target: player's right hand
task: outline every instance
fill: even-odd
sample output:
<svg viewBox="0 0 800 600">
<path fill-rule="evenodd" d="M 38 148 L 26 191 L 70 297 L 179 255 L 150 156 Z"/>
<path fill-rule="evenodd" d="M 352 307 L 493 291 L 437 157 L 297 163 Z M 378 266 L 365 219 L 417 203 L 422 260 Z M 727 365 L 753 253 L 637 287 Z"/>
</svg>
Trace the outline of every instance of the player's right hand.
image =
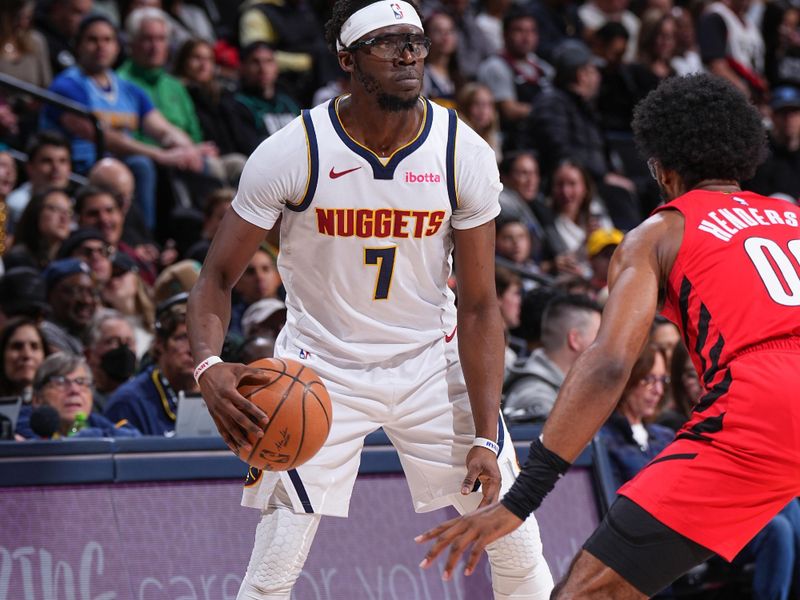
<svg viewBox="0 0 800 600">
<path fill-rule="evenodd" d="M 269 417 L 254 404 L 240 394 L 236 389 L 245 377 L 251 384 L 270 383 L 271 379 L 267 373 L 240 363 L 227 363 L 223 362 L 208 368 L 199 379 L 201 393 L 223 439 L 237 456 L 248 456 L 252 450 L 248 435 L 257 439 L 263 436 L 263 430 L 269 421 Z"/>
<path fill-rule="evenodd" d="M 453 572 L 461 556 L 466 552 L 468 557 L 464 572 L 466 576 L 471 575 L 480 559 L 483 551 L 489 544 L 518 528 L 524 522 L 499 503 L 478 509 L 474 512 L 450 520 L 416 537 L 415 542 L 422 543 L 432 540 L 436 541 L 420 564 L 423 569 L 429 568 L 435 559 L 449 547 L 450 551 L 443 570 L 443 580 L 450 580 Z"/>
</svg>

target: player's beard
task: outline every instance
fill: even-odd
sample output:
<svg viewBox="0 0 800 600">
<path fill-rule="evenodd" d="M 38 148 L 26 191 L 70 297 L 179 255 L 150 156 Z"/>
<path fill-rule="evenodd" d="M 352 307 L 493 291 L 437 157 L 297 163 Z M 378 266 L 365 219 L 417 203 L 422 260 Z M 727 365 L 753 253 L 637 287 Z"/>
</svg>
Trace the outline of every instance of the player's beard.
<svg viewBox="0 0 800 600">
<path fill-rule="evenodd" d="M 386 93 L 377 79 L 361 70 L 357 60 L 354 62 L 354 73 L 356 78 L 368 94 L 376 96 L 379 108 L 384 111 L 389 112 L 399 112 L 411 110 L 416 106 L 419 99 L 419 93 L 410 98 L 404 98 Z"/>
</svg>

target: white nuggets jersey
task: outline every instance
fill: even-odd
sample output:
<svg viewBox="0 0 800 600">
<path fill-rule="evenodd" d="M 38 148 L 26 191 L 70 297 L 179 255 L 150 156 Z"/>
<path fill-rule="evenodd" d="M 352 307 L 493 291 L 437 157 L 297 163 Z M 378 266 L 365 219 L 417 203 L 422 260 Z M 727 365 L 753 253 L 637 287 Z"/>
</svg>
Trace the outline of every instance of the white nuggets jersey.
<svg viewBox="0 0 800 600">
<path fill-rule="evenodd" d="M 384 160 L 351 138 L 342 125 L 337 110 L 341 97 L 311 109 L 262 143 L 248 160 L 232 207 L 241 218 L 268 230 L 282 213 L 279 270 L 287 291 L 287 325 L 281 334 L 299 353 L 307 351 L 342 362 L 377 363 L 420 348 L 452 332 L 455 325 L 454 295 L 447 284 L 451 271 L 452 229 L 470 229 L 494 219 L 499 212 L 498 196 L 501 188 L 493 150 L 452 112 L 421 98 L 425 116 L 416 138 Z"/>
</svg>

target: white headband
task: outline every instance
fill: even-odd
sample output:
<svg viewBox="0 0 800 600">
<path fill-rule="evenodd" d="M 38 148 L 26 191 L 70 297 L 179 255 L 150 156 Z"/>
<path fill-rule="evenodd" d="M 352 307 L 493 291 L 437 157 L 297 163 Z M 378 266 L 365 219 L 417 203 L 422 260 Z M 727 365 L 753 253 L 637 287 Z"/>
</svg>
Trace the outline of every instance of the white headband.
<svg viewBox="0 0 800 600">
<path fill-rule="evenodd" d="M 352 44 L 364 35 L 376 29 L 398 24 L 405 24 L 414 25 L 422 31 L 423 27 L 416 9 L 409 3 L 402 0 L 379 0 L 357 11 L 342 25 L 337 43 L 337 50 L 341 51 Z"/>
</svg>

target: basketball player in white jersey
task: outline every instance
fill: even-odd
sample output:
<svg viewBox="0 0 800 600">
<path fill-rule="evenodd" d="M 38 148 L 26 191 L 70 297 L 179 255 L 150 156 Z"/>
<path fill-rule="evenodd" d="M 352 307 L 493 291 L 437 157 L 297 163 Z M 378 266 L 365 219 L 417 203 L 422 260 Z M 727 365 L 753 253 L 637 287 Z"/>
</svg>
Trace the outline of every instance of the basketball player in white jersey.
<svg viewBox="0 0 800 600">
<path fill-rule="evenodd" d="M 276 343 L 276 355 L 306 363 L 325 381 L 333 403 L 333 425 L 325 446 L 308 463 L 285 473 L 250 471 L 242 503 L 263 511 L 239 600 L 287 600 L 306 558 L 321 515 L 346 516 L 365 436 L 382 426 L 399 453 L 417 512 L 453 505 L 463 514 L 496 500 L 512 484 L 517 472 L 514 450 L 498 411 L 503 369 L 503 330 L 494 289 L 494 223 L 501 186 L 492 149 L 451 112 L 420 97 L 424 60 L 430 48 L 415 7 L 401 0 L 338 0 L 326 29 L 327 42 L 337 49 L 340 66 L 351 75 L 352 93 L 313 108 L 262 143 L 246 164 L 236 198 L 219 229 L 189 301 L 189 332 L 201 390 L 225 441 L 240 456 L 250 452 L 246 433 L 259 434 L 268 417 L 235 391 L 239 381 L 254 370 L 218 359 L 230 316 L 230 291 L 268 230 L 281 218 L 279 269 L 287 291 L 287 322 Z M 496 599 L 546 600 L 553 586 L 534 519 L 529 519 L 521 529 L 487 547 Z M 459 313 L 447 284 L 454 250 L 458 273 Z"/>
</svg>

